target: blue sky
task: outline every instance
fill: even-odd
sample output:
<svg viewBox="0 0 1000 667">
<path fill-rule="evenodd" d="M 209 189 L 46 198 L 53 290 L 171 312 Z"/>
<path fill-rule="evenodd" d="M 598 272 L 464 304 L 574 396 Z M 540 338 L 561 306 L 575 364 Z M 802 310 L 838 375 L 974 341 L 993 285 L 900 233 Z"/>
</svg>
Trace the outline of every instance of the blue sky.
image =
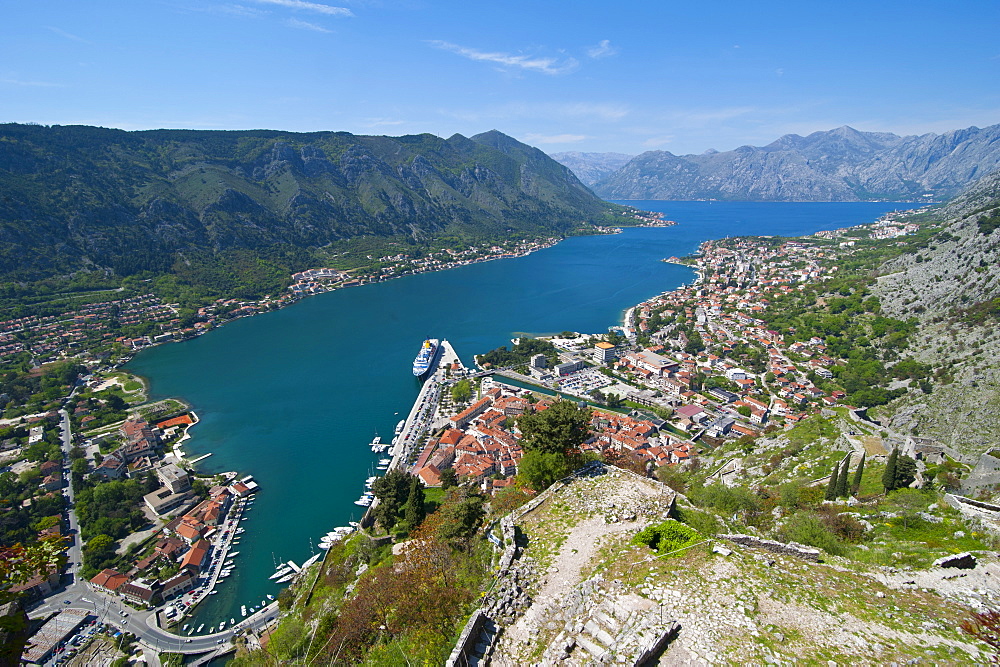
<svg viewBox="0 0 1000 667">
<path fill-rule="evenodd" d="M 96 125 L 129 129 L 151 128 L 333 130 L 365 134 L 473 134 L 494 128 L 548 151 L 616 151 L 633 154 L 656 148 L 682 154 L 766 144 L 784 133 L 805 133 L 847 125 L 864 130 L 916 134 L 1000 123 L 1000 1 L 939 2 L 758 2 L 647 0 L 640 2 L 436 2 L 429 0 L 231 0 L 88 0 L 0 0 L 0 122 Z"/>
</svg>

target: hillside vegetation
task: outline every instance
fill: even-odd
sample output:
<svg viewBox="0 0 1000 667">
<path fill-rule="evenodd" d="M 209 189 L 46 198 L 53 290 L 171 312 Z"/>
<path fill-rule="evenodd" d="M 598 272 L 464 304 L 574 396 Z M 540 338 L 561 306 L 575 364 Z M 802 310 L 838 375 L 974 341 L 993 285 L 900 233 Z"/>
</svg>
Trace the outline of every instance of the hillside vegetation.
<svg viewBox="0 0 1000 667">
<path fill-rule="evenodd" d="M 399 137 L 357 136 L 342 132 L 220 131 L 161 130 L 130 132 L 95 127 L 0 124 L 0 278 L 12 281 L 32 281 L 84 271 L 96 276 L 175 273 L 188 275 L 194 280 L 211 280 L 213 271 L 295 271 L 314 263 L 317 249 L 360 237 L 405 240 L 414 245 L 433 239 L 490 240 L 564 235 L 588 223 L 602 221 L 615 207 L 599 200 L 564 167 L 537 150 L 494 130 L 468 138 L 457 134 L 446 140 L 429 134 Z"/>
</svg>

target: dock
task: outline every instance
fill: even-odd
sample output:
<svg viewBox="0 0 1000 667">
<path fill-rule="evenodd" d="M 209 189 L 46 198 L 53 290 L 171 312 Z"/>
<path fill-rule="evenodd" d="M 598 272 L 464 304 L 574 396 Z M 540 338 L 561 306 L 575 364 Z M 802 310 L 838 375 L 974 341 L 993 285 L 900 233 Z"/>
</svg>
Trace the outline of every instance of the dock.
<svg viewBox="0 0 1000 667">
<path fill-rule="evenodd" d="M 441 340 L 440 348 L 433 361 L 427 378 L 424 382 L 405 421 L 404 426 L 391 449 L 391 461 L 387 470 L 405 469 L 411 456 L 417 451 L 420 439 L 431 426 L 437 411 L 446 370 L 456 363 L 461 365 L 461 361 L 448 340 Z M 372 525 L 372 511 L 378 504 L 377 498 L 369 507 L 361 521 L 362 526 Z"/>
</svg>

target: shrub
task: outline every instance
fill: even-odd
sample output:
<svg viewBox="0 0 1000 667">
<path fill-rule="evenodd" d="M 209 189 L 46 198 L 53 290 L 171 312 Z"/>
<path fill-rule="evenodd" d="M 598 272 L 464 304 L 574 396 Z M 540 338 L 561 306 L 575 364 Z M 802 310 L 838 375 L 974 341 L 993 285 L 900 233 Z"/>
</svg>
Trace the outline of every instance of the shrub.
<svg viewBox="0 0 1000 667">
<path fill-rule="evenodd" d="M 722 532 L 723 528 L 721 523 L 717 517 L 709 513 L 689 508 L 677 508 L 679 520 L 699 533 L 703 535 L 713 535 Z"/>
<path fill-rule="evenodd" d="M 801 512 L 796 514 L 782 527 L 781 534 L 782 539 L 820 548 L 833 555 L 842 555 L 844 550 L 837 538 L 815 514 Z"/>
<path fill-rule="evenodd" d="M 636 535 L 633 539 L 633 544 L 639 544 L 647 546 L 659 553 L 665 554 L 695 544 L 701 537 L 697 531 L 682 523 L 671 519 L 657 525 L 647 527 Z"/>
</svg>

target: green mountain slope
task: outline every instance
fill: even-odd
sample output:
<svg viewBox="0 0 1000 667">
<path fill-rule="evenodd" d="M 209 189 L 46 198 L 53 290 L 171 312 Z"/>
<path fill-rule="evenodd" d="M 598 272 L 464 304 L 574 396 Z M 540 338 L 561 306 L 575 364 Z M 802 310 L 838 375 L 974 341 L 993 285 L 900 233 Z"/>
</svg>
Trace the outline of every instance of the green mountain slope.
<svg viewBox="0 0 1000 667">
<path fill-rule="evenodd" d="M 37 279 L 89 268 L 107 268 L 122 276 L 142 271 L 166 272 L 183 252 L 220 252 L 235 249 L 261 250 L 281 245 L 310 249 L 357 236 L 405 236 L 420 241 L 445 234 L 481 239 L 566 233 L 583 222 L 599 220 L 611 207 L 594 196 L 570 171 L 541 152 L 494 131 L 468 138 L 456 134 L 447 140 L 427 134 L 401 137 L 357 136 L 342 132 L 220 131 L 161 130 L 133 132 L 83 126 L 43 126 L 0 124 L 0 273 L 11 279 Z"/>
</svg>

